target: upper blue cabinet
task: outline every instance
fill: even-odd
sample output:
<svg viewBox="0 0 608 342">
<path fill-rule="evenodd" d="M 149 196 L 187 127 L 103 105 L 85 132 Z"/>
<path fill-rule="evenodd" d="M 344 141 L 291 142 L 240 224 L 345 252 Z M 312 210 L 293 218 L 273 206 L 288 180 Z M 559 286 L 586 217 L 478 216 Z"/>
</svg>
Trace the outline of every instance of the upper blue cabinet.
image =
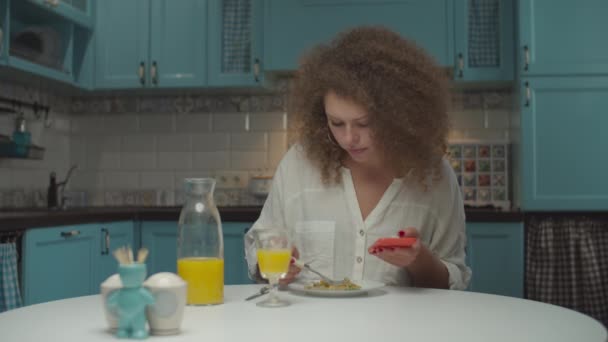
<svg viewBox="0 0 608 342">
<path fill-rule="evenodd" d="M 37 5 L 59 16 L 70 19 L 70 20 L 78 25 L 89 28 L 93 28 L 93 1 L 89 0 L 25 0 Z M 102 2 L 106 0 L 101 0 Z"/>
<path fill-rule="evenodd" d="M 262 0 L 209 0 L 209 31 L 207 43 L 209 51 L 208 58 L 208 86 L 253 86 L 261 84 L 263 75 L 262 70 L 262 65 L 263 4 Z"/>
<path fill-rule="evenodd" d="M 608 77 L 582 77 L 537 76 L 522 78 L 521 95 L 521 127 L 522 207 L 526 210 L 606 210 L 608 206 L 608 183 L 605 178 L 608 173 L 608 159 L 604 157 L 608 140 L 605 133 L 605 128 L 608 124 L 606 113 L 608 106 Z"/>
<path fill-rule="evenodd" d="M 606 41 L 606 34 L 608 30 L 608 21 L 606 17 L 608 13 L 608 1 L 602 0 L 586 0 L 582 1 L 560 0 L 519 0 L 519 44 L 518 48 L 519 72 L 522 76 L 531 75 L 554 75 L 563 74 L 593 75 L 608 74 L 608 45 Z"/>
<path fill-rule="evenodd" d="M 515 37 L 514 24 L 514 5 L 513 0 L 456 0 L 454 21 L 455 25 L 455 45 L 454 80 L 459 81 L 512 81 L 514 77 L 514 41 Z"/>
<path fill-rule="evenodd" d="M 97 2 L 95 88 L 149 88 L 194 87 L 206 85 L 206 70 L 207 4 L 206 0 L 182 0 L 178 1 L 160 0 L 105 0 Z"/>
<path fill-rule="evenodd" d="M 440 64 L 452 67 L 454 62 L 453 29 L 453 9 L 454 4 L 452 0 L 269 0 L 265 2 L 264 23 L 264 54 L 265 70 L 279 71 L 296 69 L 300 55 L 317 43 L 327 42 L 339 32 L 358 25 L 382 25 L 392 29 L 415 41 L 433 55 Z"/>
<path fill-rule="evenodd" d="M 62 2 L 57 4 L 43 1 L 15 0 L 0 0 L 0 64 L 5 64 L 12 69 L 64 82 L 70 84 L 78 84 L 90 88 L 92 71 L 87 65 L 92 59 L 90 49 L 92 38 L 91 19 L 84 20 L 82 16 L 88 17 L 84 11 L 80 17 L 75 12 L 69 15 L 62 11 L 66 5 Z M 89 12 L 89 1 L 79 1 L 77 5 Z"/>
</svg>

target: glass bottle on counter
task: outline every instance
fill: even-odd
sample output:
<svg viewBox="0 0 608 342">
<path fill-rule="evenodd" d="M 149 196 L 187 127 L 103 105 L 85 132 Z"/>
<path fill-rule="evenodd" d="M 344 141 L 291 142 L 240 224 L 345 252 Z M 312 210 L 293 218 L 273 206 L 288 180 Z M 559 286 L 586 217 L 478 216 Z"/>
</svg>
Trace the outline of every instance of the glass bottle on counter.
<svg viewBox="0 0 608 342">
<path fill-rule="evenodd" d="M 180 213 L 178 229 L 177 252 L 177 268 L 179 276 L 187 282 L 187 305 L 210 305 L 223 303 L 224 275 L 224 266 L 223 239 L 221 219 L 213 195 L 216 182 L 211 178 L 189 178 L 184 180 L 185 190 L 185 202 Z"/>
</svg>

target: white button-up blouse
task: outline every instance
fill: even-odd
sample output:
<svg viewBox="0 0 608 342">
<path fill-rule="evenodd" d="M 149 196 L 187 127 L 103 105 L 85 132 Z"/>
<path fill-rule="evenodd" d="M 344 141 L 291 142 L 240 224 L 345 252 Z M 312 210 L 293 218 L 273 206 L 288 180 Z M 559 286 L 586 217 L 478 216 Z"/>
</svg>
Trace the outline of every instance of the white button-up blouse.
<svg viewBox="0 0 608 342">
<path fill-rule="evenodd" d="M 366 251 L 380 237 L 396 237 L 399 230 L 413 226 L 419 230 L 421 240 L 445 265 L 449 273 L 449 284 L 452 289 L 466 289 L 472 273 L 465 263 L 465 217 L 461 193 L 454 173 L 446 159 L 442 162 L 441 178 L 425 191 L 419 182 L 406 178 L 394 180 L 370 214 L 363 221 L 349 168 L 342 168 L 342 184 L 327 186 L 322 184 L 319 170 L 309 161 L 300 145 L 293 145 L 285 155 L 275 173 L 272 188 L 259 217 L 245 238 L 245 250 L 250 273 L 254 275 L 257 261 L 254 241 L 250 231 L 268 226 L 283 227 L 289 230 L 300 253 L 300 260 L 336 279 L 347 277 L 352 280 L 362 279 L 379 281 L 391 285 L 411 285 L 407 270 L 391 265 Z M 302 270 L 297 278 L 316 279 L 311 273 Z"/>
</svg>

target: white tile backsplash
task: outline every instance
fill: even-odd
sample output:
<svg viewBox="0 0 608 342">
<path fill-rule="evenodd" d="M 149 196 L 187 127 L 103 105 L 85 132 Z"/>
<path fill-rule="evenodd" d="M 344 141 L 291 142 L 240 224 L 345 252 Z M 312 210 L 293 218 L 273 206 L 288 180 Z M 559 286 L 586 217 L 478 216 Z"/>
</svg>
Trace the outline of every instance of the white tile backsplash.
<svg viewBox="0 0 608 342">
<path fill-rule="evenodd" d="M 168 189 L 173 190 L 175 185 L 174 178 L 174 173 L 170 172 L 140 172 L 140 185 L 142 189 Z"/>
<path fill-rule="evenodd" d="M 225 133 L 210 133 L 206 134 L 200 134 L 192 136 L 192 151 L 197 152 L 205 152 L 226 151 L 230 151 L 230 135 Z"/>
<path fill-rule="evenodd" d="M 193 152 L 193 169 L 198 170 L 215 170 L 226 169 L 230 168 L 230 156 L 231 152 L 227 150 L 226 151 L 206 152 Z"/>
<path fill-rule="evenodd" d="M 121 153 L 119 152 L 103 152 L 96 154 L 92 151 L 88 151 L 86 165 L 86 170 L 115 170 L 120 169 Z"/>
<path fill-rule="evenodd" d="M 266 167 L 267 163 L 267 152 L 251 152 L 231 151 L 230 165 L 231 169 L 236 170 L 251 170 L 262 169 Z"/>
<path fill-rule="evenodd" d="M 87 151 L 89 155 L 93 155 L 101 153 L 121 152 L 121 136 L 110 135 L 108 136 L 91 136 L 87 138 Z"/>
<path fill-rule="evenodd" d="M 192 151 L 192 139 L 191 135 L 185 134 L 177 133 L 175 134 L 168 134 L 160 135 L 156 138 L 158 143 L 157 150 L 160 152 L 175 152 Z"/>
<path fill-rule="evenodd" d="M 12 174 L 11 169 L 7 168 L 3 168 L 1 169 L 0 170 L 0 189 L 5 188 L 9 188 L 13 185 Z"/>
<path fill-rule="evenodd" d="M 161 133 L 174 132 L 174 115 L 169 113 L 162 113 L 160 114 L 147 114 L 139 115 L 139 132 L 144 133 Z"/>
<path fill-rule="evenodd" d="M 156 167 L 156 157 L 157 157 L 155 152 L 123 152 L 121 155 L 121 163 L 120 168 L 126 170 L 154 170 Z"/>
<path fill-rule="evenodd" d="M 77 190 L 86 189 L 102 189 L 104 184 L 103 183 L 103 172 L 81 170 L 73 173 L 70 182 L 70 187 Z"/>
<path fill-rule="evenodd" d="M 73 113 L 51 115 L 52 128 L 48 129 L 34 125 L 33 133 L 47 149 L 45 160 L 0 160 L 0 194 L 3 189 L 37 188 L 47 189 L 49 172 L 56 171 L 61 181 L 71 164 L 79 164 L 68 186 L 75 190 L 86 190 L 89 205 L 113 205 L 140 200 L 136 191 L 157 190 L 157 197 L 171 204 L 183 197 L 183 177 L 217 177 L 219 189 L 229 190 L 221 193 L 224 203 L 238 197 L 237 189 L 246 190 L 250 175 L 261 173 L 272 174 L 286 151 L 289 137 L 286 129 L 285 96 L 281 91 L 274 95 L 215 95 L 139 96 L 115 94 L 108 97 L 79 97 L 71 98 L 47 94 L 34 88 L 8 86 L 0 80 L 0 89 L 26 96 L 31 93 L 43 99 L 48 98 L 58 103 L 57 107 Z M 453 124 L 448 138 L 451 143 L 466 140 L 510 141 L 513 117 L 512 90 L 454 90 L 450 115 Z M 7 116 L 0 116 L 0 133 L 11 135 L 14 121 Z"/>
<path fill-rule="evenodd" d="M 113 171 L 104 173 L 103 182 L 105 189 L 110 190 L 139 189 L 139 174 L 136 172 L 117 172 Z"/>
<path fill-rule="evenodd" d="M 192 152 L 158 152 L 158 157 L 157 170 L 190 170 L 192 167 Z"/>
<path fill-rule="evenodd" d="M 186 113 L 184 114 L 177 114 L 175 119 L 176 121 L 176 132 L 185 133 L 196 133 L 207 132 L 211 131 L 211 120 L 212 116 L 210 114 L 196 113 Z"/>
<path fill-rule="evenodd" d="M 138 130 L 138 118 L 136 114 L 117 114 L 110 114 L 105 116 L 104 127 L 106 132 L 111 132 L 114 134 L 123 134 L 136 133 Z"/>
<path fill-rule="evenodd" d="M 121 152 L 156 152 L 156 137 L 152 135 L 145 134 L 143 135 L 130 135 L 121 137 L 121 139 L 117 139 L 118 141 L 122 141 L 122 145 Z"/>
<path fill-rule="evenodd" d="M 90 113 L 85 116 L 83 115 L 76 116 L 71 119 L 70 127 L 73 134 L 99 134 L 101 135 L 110 133 L 104 128 L 104 115 L 97 113 Z"/>
<path fill-rule="evenodd" d="M 14 172 L 12 176 L 12 182 L 19 184 L 23 184 L 22 187 L 26 189 L 32 189 L 45 188 L 49 185 L 50 174 L 45 170 L 22 170 L 18 172 Z M 62 177 L 59 174 L 58 177 Z M 62 179 L 58 179 L 59 182 Z"/>
<path fill-rule="evenodd" d="M 267 150 L 267 139 L 266 134 L 262 133 L 235 133 L 231 135 L 231 149 L 234 151 L 263 151 Z"/>
<path fill-rule="evenodd" d="M 250 131 L 285 131 L 283 120 L 284 112 L 275 112 L 273 113 L 250 113 Z"/>
<path fill-rule="evenodd" d="M 212 127 L 213 131 L 218 132 L 242 132 L 246 131 L 246 113 L 219 113 L 213 115 L 212 123 Z"/>
<path fill-rule="evenodd" d="M 288 145 L 288 138 L 286 132 L 273 132 L 268 134 L 268 163 L 267 167 L 273 170 L 276 169 L 286 150 Z"/>
</svg>

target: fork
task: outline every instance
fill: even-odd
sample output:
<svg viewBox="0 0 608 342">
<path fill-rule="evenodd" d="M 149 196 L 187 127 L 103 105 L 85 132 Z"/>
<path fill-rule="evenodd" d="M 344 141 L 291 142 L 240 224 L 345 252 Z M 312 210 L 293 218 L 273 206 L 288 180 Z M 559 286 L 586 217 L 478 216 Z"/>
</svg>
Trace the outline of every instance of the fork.
<svg viewBox="0 0 608 342">
<path fill-rule="evenodd" d="M 334 280 L 330 278 L 316 270 L 310 267 L 311 266 L 307 263 L 303 263 L 297 259 L 293 257 L 292 256 L 291 260 L 295 266 L 296 266 L 301 269 L 305 269 L 317 275 L 323 280 L 331 285 L 337 285 L 343 283 L 343 281 L 340 281 Z"/>
</svg>

